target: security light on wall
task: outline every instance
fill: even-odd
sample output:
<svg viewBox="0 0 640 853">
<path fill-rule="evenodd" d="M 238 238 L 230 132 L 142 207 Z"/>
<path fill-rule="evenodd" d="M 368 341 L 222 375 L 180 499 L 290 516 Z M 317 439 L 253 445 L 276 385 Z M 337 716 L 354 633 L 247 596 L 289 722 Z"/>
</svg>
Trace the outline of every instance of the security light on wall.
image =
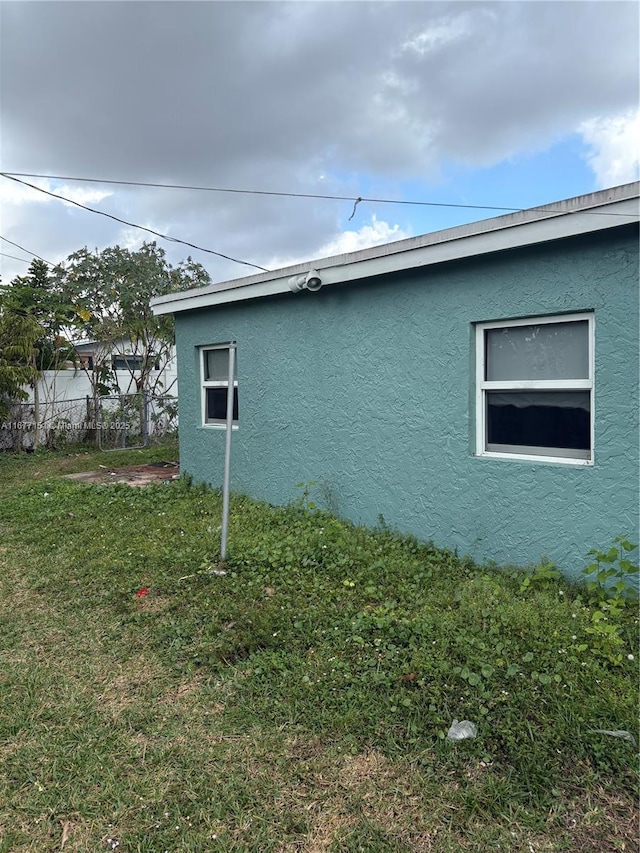
<svg viewBox="0 0 640 853">
<path fill-rule="evenodd" d="M 318 271 L 312 268 L 306 275 L 295 276 L 289 279 L 289 287 L 292 292 L 297 293 L 304 289 L 314 292 L 319 291 L 323 284 Z"/>
</svg>

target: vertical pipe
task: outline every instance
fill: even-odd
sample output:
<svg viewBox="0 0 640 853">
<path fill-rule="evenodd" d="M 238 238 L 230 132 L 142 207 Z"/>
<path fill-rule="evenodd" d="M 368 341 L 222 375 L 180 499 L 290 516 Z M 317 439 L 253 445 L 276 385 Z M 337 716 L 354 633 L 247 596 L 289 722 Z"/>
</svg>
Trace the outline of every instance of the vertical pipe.
<svg viewBox="0 0 640 853">
<path fill-rule="evenodd" d="M 226 419 L 225 450 L 225 457 L 223 487 L 222 523 L 221 534 L 221 547 L 220 556 L 223 562 L 226 558 L 228 531 L 229 503 L 231 446 L 234 400 L 235 360 L 236 345 L 234 341 L 229 345 L 227 402 Z"/>
<path fill-rule="evenodd" d="M 143 446 L 147 447 L 147 417 L 148 413 L 147 404 L 147 396 L 145 391 L 142 391 L 140 399 L 141 415 L 141 433 Z"/>
</svg>

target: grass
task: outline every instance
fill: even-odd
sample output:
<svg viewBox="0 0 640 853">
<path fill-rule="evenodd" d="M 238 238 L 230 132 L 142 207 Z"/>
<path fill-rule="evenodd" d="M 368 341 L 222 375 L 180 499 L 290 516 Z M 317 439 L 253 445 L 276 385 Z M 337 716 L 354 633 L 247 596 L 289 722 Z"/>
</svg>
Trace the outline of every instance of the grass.
<svg viewBox="0 0 640 853">
<path fill-rule="evenodd" d="M 175 448 L 103 454 L 0 456 L 0 852 L 7 853 L 117 850 L 126 853 L 219 851 L 336 853 L 422 851 L 637 851 L 637 751 L 629 741 L 591 730 L 637 730 L 637 633 L 637 611 L 632 607 L 609 610 L 582 590 L 543 576 L 524 585 L 521 572 L 484 568 L 385 530 L 361 530 L 310 507 L 307 499 L 282 510 L 238 496 L 233 498 L 228 562 L 218 566 L 220 499 L 218 493 L 180 481 L 137 489 L 122 485 L 85 485 L 62 479 L 60 474 L 175 457 Z M 478 738 L 454 744 L 445 737 L 453 718 L 475 721 Z M 610 630 L 593 633 L 594 613 L 601 613 Z"/>
</svg>

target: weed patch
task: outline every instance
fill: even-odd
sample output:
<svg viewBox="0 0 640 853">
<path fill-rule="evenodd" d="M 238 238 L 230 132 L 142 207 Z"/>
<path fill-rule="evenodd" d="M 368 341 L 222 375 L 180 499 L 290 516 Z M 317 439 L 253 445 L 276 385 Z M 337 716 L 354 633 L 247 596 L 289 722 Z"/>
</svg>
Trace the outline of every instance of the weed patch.
<svg viewBox="0 0 640 853">
<path fill-rule="evenodd" d="M 637 751 L 631 741 L 595 730 L 636 732 L 638 613 L 607 574 L 595 588 L 568 586 L 549 567 L 535 574 L 485 569 L 383 528 L 371 532 L 343 522 L 303 501 L 278 509 L 238 496 L 232 499 L 228 561 L 218 566 L 220 496 L 182 480 L 135 489 L 123 484 L 86 485 L 60 478 L 63 473 L 95 469 L 103 457 L 90 453 L 71 456 L 38 453 L 24 458 L 0 457 L 0 691 L 0 851 L 34 853 L 63 846 L 65 851 L 105 850 L 116 839 L 119 851 L 346 851 L 615 850 L 633 849 L 637 819 Z M 474 720 L 478 737 L 455 744 L 445 738 L 453 718 Z M 122 453 L 123 464 L 139 464 L 168 456 L 166 450 Z M 628 574 L 630 549 L 619 542 L 613 567 Z"/>
</svg>

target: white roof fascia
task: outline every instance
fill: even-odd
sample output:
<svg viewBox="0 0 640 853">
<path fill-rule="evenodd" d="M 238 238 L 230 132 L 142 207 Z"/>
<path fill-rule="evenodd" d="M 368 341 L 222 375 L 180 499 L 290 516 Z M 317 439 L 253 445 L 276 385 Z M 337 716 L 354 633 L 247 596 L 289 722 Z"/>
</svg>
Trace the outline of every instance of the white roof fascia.
<svg viewBox="0 0 640 853">
<path fill-rule="evenodd" d="M 286 293 L 291 293 L 289 279 L 315 269 L 320 273 L 323 287 L 351 282 L 382 275 L 564 238 L 600 231 L 621 225 L 640 221 L 638 200 L 640 193 L 640 181 L 549 205 L 472 223 L 347 254 L 313 261 L 200 288 L 154 298 L 150 304 L 155 315 L 179 312 Z"/>
</svg>

